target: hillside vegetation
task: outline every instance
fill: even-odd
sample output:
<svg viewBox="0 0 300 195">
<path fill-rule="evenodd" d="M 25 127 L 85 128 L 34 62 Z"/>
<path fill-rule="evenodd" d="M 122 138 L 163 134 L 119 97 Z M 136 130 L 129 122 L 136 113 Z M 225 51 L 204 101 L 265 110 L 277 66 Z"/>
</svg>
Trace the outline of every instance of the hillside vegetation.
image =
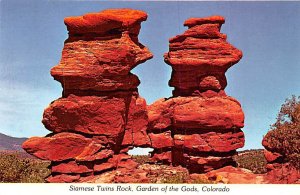
<svg viewBox="0 0 300 195">
<path fill-rule="evenodd" d="M 0 182 L 3 183 L 41 183 L 45 182 L 44 179 L 50 174 L 50 170 L 48 168 L 50 162 L 36 159 L 22 157 L 21 153 L 15 152 L 0 152 Z"/>
</svg>

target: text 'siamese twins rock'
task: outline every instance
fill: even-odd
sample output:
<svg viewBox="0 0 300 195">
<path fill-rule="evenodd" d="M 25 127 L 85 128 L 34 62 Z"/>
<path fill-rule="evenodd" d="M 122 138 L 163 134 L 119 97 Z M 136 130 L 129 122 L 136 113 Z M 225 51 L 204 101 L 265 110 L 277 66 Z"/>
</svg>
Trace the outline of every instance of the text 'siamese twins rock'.
<svg viewBox="0 0 300 195">
<path fill-rule="evenodd" d="M 137 76 L 129 72 L 136 66 L 152 57 L 151 52 L 138 41 L 138 35 L 141 27 L 141 23 L 147 19 L 147 14 L 141 11 L 128 9 L 113 9 L 95 13 L 89 13 L 82 16 L 65 18 L 65 23 L 69 32 L 69 37 L 65 42 L 60 63 L 51 69 L 51 75 L 63 86 L 63 97 L 53 102 L 44 110 L 43 123 L 47 129 L 53 132 L 44 138 L 35 137 L 28 140 L 22 145 L 25 150 L 39 158 L 52 161 L 51 166 L 52 174 L 46 181 L 51 182 L 72 182 L 81 181 L 89 176 L 95 175 L 104 171 L 119 168 L 129 168 L 134 169 L 137 165 L 127 154 L 128 149 L 134 146 L 150 146 L 150 141 L 146 132 L 148 120 L 145 100 L 138 95 L 137 87 L 140 82 Z"/>
<path fill-rule="evenodd" d="M 149 123 L 149 131 L 153 132 L 150 137 L 154 137 L 158 140 L 174 140 L 172 141 L 162 141 L 167 144 L 154 146 L 153 160 L 172 163 L 174 165 L 181 165 L 188 168 L 189 172 L 205 172 L 228 165 L 234 165 L 233 156 L 236 152 L 236 149 L 243 147 L 244 143 L 244 133 L 240 130 L 244 125 L 244 114 L 238 101 L 233 98 L 226 95 L 224 91 L 227 84 L 225 74 L 228 68 L 229 68 L 240 60 L 242 56 L 242 52 L 226 42 L 226 35 L 220 33 L 221 25 L 225 22 L 223 17 L 219 16 L 214 16 L 205 18 L 191 18 L 185 21 L 184 25 L 190 28 L 181 35 L 176 36 L 170 39 L 169 52 L 165 54 L 165 62 L 172 67 L 172 74 L 169 85 L 175 88 L 173 91 L 173 97 L 168 99 L 160 99 L 148 107 Z"/>
</svg>

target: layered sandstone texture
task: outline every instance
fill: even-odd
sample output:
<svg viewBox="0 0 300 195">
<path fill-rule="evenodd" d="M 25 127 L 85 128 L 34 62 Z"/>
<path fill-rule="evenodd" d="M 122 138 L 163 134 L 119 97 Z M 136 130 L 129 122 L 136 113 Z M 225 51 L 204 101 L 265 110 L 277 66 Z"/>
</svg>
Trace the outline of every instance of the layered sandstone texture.
<svg viewBox="0 0 300 195">
<path fill-rule="evenodd" d="M 141 11 L 129 9 L 111 9 L 96 13 L 91 13 L 81 16 L 64 18 L 70 36 L 65 42 L 60 63 L 51 69 L 51 74 L 63 87 L 62 97 L 54 101 L 45 109 L 42 122 L 51 133 L 45 137 L 32 137 L 23 144 L 24 149 L 38 158 L 51 161 L 52 175 L 47 178 L 47 182 L 83 182 L 90 181 L 98 175 L 105 174 L 110 171 L 122 174 L 114 182 L 136 182 L 147 181 L 146 172 L 136 169 L 138 165 L 127 152 L 134 147 L 150 147 L 154 149 L 150 156 L 153 162 L 186 167 L 190 172 L 201 173 L 229 165 L 234 165 L 233 157 L 237 149 L 244 146 L 244 135 L 241 129 L 244 125 L 244 114 L 238 101 L 231 97 L 227 96 L 224 90 L 227 84 L 225 74 L 226 70 L 241 59 L 242 53 L 226 41 L 226 35 L 220 33 L 221 26 L 224 22 L 224 18 L 219 16 L 204 18 L 190 18 L 184 24 L 190 28 L 182 34 L 170 39 L 170 50 L 165 56 L 165 60 L 172 68 L 172 76 L 169 84 L 174 88 L 173 97 L 166 99 L 161 99 L 148 106 L 143 98 L 139 96 L 137 88 L 140 82 L 137 76 L 130 72 L 133 68 L 151 58 L 153 54 L 139 42 L 138 37 L 142 22 L 147 19 L 147 14 Z"/>
<path fill-rule="evenodd" d="M 165 62 L 172 67 L 172 74 L 169 85 L 174 88 L 172 97 L 168 99 L 160 99 L 148 107 L 149 124 L 148 129 L 154 150 L 152 154 L 153 161 L 158 161 L 175 165 L 181 165 L 187 168 L 191 172 L 201 173 L 206 172 L 226 166 L 235 164 L 233 157 L 236 153 L 236 149 L 240 148 L 244 146 L 244 135 L 241 129 L 244 125 L 244 115 L 240 103 L 232 97 L 227 96 L 224 90 L 227 84 L 225 72 L 242 58 L 242 52 L 226 41 L 226 35 L 220 32 L 221 26 L 225 21 L 223 17 L 219 16 L 213 16 L 205 18 L 191 18 L 185 21 L 184 25 L 189 28 L 183 34 L 175 36 L 169 40 L 169 52 L 164 55 Z"/>
<path fill-rule="evenodd" d="M 145 100 L 139 96 L 137 88 L 140 82 L 137 76 L 130 72 L 133 68 L 151 58 L 152 55 L 148 48 L 139 43 L 138 37 L 142 22 L 147 19 L 147 14 L 142 11 L 127 9 L 110 9 L 95 13 L 89 13 L 82 16 L 68 17 L 64 20 L 68 30 L 69 36 L 64 45 L 60 62 L 51 69 L 51 75 L 63 86 L 63 96 L 53 102 L 45 109 L 42 122 L 51 133 L 45 137 L 32 137 L 23 144 L 24 149 L 38 158 L 51 161 L 52 175 L 47 178 L 47 182 L 80 182 L 109 170 L 117 169 L 124 170 L 134 170 L 137 165 L 126 152 L 134 146 L 150 146 L 150 140 L 147 134 L 148 117 Z"/>
</svg>

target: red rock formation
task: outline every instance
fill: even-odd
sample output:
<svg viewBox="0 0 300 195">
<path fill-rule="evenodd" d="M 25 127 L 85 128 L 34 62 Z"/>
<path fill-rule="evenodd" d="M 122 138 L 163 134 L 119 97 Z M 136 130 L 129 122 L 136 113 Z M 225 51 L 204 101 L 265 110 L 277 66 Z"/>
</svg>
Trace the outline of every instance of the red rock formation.
<svg viewBox="0 0 300 195">
<path fill-rule="evenodd" d="M 23 144 L 23 148 L 29 153 L 39 158 L 51 161 L 52 174 L 46 181 L 51 182 L 82 182 L 89 181 L 98 175 L 111 170 L 117 174 L 113 177 L 115 182 L 147 182 L 146 172 L 141 170 L 135 172 L 138 165 L 127 153 L 130 148 L 137 147 L 153 147 L 151 161 L 184 166 L 191 172 L 205 172 L 225 166 L 234 164 L 232 156 L 236 153 L 236 149 L 244 146 L 244 133 L 240 130 L 244 125 L 244 114 L 238 101 L 226 95 L 224 91 L 227 84 L 225 74 L 226 70 L 239 61 L 242 56 L 242 52 L 226 42 L 226 35 L 220 33 L 221 26 L 224 22 L 224 18 L 219 16 L 188 19 L 184 24 L 190 28 L 182 34 L 170 39 L 170 50 L 165 56 L 165 62 L 172 66 L 173 71 L 169 85 L 175 87 L 172 98 L 159 100 L 147 107 L 146 102 L 138 93 L 137 88 L 139 81 L 138 77 L 129 72 L 136 66 L 152 57 L 148 49 L 138 41 L 138 36 L 141 26 L 141 22 L 147 20 L 147 14 L 141 11 L 128 9 L 113 9 L 95 13 L 89 13 L 82 16 L 65 18 L 65 23 L 69 32 L 69 37 L 65 42 L 60 63 L 51 69 L 51 75 L 63 86 L 63 97 L 53 102 L 45 109 L 42 122 L 52 133 L 43 138 L 35 137 L 28 140 Z"/>
<path fill-rule="evenodd" d="M 117 91 L 122 90 L 135 90 L 139 84 L 139 80 L 137 76 L 133 75 L 130 71 L 139 64 L 153 57 L 148 48 L 138 42 L 138 38 L 141 22 L 147 20 L 147 14 L 141 11 L 128 9 L 113 9 L 95 13 L 90 13 L 83 16 L 65 18 L 65 23 L 69 31 L 69 37 L 65 42 L 64 48 L 62 54 L 62 58 L 59 64 L 51 69 L 51 75 L 62 84 L 64 91 L 73 90 Z"/>
<path fill-rule="evenodd" d="M 240 105 L 234 98 L 228 97 L 214 97 L 210 98 L 188 97 L 177 97 L 166 100 L 161 99 L 149 106 L 149 125 L 154 129 L 163 129 L 171 127 L 178 128 L 187 128 L 191 129 L 196 128 L 201 129 L 221 129 L 242 128 L 244 125 L 244 115 Z"/>
<path fill-rule="evenodd" d="M 240 60 L 242 56 L 242 52 L 226 42 L 226 35 L 220 33 L 221 26 L 225 21 L 223 17 L 219 16 L 213 16 L 205 18 L 192 18 L 185 21 L 184 25 L 190 27 L 185 32 L 170 39 L 169 52 L 164 55 L 166 63 L 170 65 L 173 69 L 171 79 L 168 84 L 172 87 L 175 87 L 172 98 L 158 100 L 148 107 L 149 127 L 148 131 L 156 133 L 159 132 L 161 136 L 167 131 L 171 133 L 173 141 L 174 147 L 168 150 L 169 143 L 164 136 L 161 137 L 162 143 L 156 144 L 156 142 L 152 143 L 153 151 L 153 160 L 159 161 L 169 153 L 173 165 L 181 165 L 186 167 L 191 172 L 207 172 L 228 165 L 234 165 L 233 157 L 236 149 L 243 147 L 244 143 L 244 133 L 240 130 L 244 125 L 244 114 L 238 101 L 233 98 L 226 95 L 224 91 L 227 84 L 225 73 L 228 69 Z M 160 151 L 161 147 L 165 150 Z"/>
<path fill-rule="evenodd" d="M 134 169 L 137 165 L 126 153 L 129 147 L 138 146 L 150 146 L 150 140 L 147 134 L 148 117 L 145 100 L 138 95 L 137 88 L 139 81 L 138 77 L 130 73 L 133 68 L 152 57 L 150 51 L 138 41 L 138 35 L 141 27 L 141 23 L 147 19 L 147 14 L 141 11 L 128 9 L 113 9 L 95 13 L 89 13 L 82 16 L 65 18 L 65 23 L 69 32 L 69 37 L 65 42 L 60 63 L 51 69 L 51 75 L 63 86 L 63 97 L 53 102 L 45 109 L 42 121 L 46 128 L 54 133 L 42 138 L 32 138 L 23 143 L 23 148 L 29 153 L 39 158 L 52 161 L 51 165 L 52 175 L 46 181 L 51 182 L 80 182 L 85 178 L 105 171 L 119 168 L 128 169 Z"/>
<path fill-rule="evenodd" d="M 165 54 L 165 62 L 172 66 L 173 70 L 171 79 L 169 82 L 170 86 L 175 87 L 173 95 L 178 96 L 187 96 L 192 95 L 193 92 L 202 92 L 208 90 L 219 92 L 225 88 L 227 84 L 225 74 L 228 68 L 229 68 L 240 60 L 242 56 L 242 52 L 226 42 L 226 35 L 220 33 L 221 26 L 225 21 L 223 17 L 219 16 L 211 16 L 213 17 L 201 18 L 193 18 L 186 20 L 185 25 L 190 28 L 182 34 L 170 39 L 170 48 L 169 52 Z"/>
</svg>

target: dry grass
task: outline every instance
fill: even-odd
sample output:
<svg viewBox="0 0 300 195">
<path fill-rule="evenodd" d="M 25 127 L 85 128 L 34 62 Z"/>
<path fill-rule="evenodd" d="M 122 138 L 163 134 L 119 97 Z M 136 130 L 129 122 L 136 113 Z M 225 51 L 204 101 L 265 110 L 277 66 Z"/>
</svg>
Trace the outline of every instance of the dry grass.
<svg viewBox="0 0 300 195">
<path fill-rule="evenodd" d="M 12 153 L 11 153 L 4 152 L 0 153 L 0 183 L 41 183 L 45 182 L 45 178 L 50 174 L 50 170 L 46 167 L 48 167 L 50 163 L 46 161 L 36 160 L 38 159 L 23 158 L 20 153 L 16 152 Z"/>
</svg>

